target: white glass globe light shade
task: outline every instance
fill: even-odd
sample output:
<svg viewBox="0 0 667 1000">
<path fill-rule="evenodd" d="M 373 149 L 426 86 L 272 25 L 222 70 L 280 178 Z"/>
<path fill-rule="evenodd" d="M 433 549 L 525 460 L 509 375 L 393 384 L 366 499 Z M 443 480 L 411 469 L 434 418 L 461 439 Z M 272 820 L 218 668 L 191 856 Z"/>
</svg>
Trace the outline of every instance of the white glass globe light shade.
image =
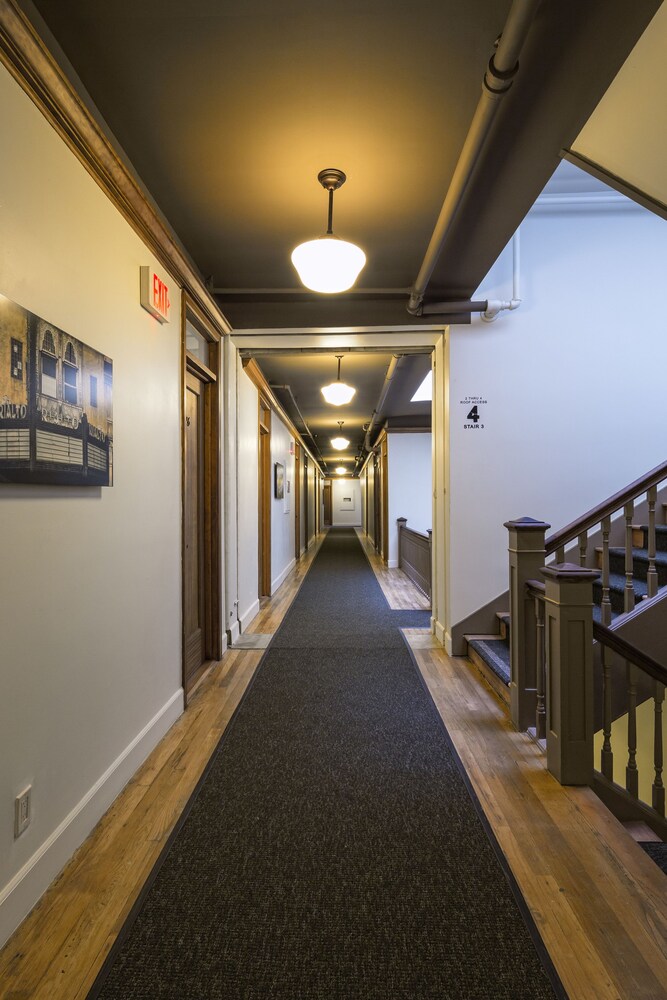
<svg viewBox="0 0 667 1000">
<path fill-rule="evenodd" d="M 339 466 L 340 467 L 336 467 L 335 471 L 338 475 L 342 475 L 346 474 L 347 470 L 345 467 Z"/>
<path fill-rule="evenodd" d="M 349 440 L 342 437 L 337 437 L 330 440 L 334 449 L 341 451 L 346 449 L 350 443 Z"/>
<path fill-rule="evenodd" d="M 329 404 L 337 406 L 343 405 L 350 402 L 356 392 L 355 388 L 343 382 L 337 381 L 321 388 L 321 391 L 325 399 Z"/>
<path fill-rule="evenodd" d="M 303 285 L 313 291 L 328 294 L 338 293 L 351 288 L 366 262 L 366 255 L 360 248 L 353 244 L 333 236 L 327 236 L 305 242 L 296 247 L 290 256 Z"/>
</svg>

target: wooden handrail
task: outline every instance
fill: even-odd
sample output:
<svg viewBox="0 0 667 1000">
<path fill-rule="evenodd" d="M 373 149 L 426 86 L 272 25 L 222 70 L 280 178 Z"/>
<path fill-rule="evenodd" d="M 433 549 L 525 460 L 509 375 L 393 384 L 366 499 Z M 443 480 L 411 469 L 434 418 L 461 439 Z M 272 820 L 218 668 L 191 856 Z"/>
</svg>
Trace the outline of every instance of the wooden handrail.
<svg viewBox="0 0 667 1000">
<path fill-rule="evenodd" d="M 546 588 L 544 583 L 536 580 L 528 580 L 526 583 L 526 588 L 530 595 L 542 600 L 545 598 L 545 594 Z"/>
<path fill-rule="evenodd" d="M 660 683 L 667 685 L 667 669 L 662 665 L 624 639 L 611 629 L 597 622 L 593 622 L 593 636 L 598 642 L 632 663 Z"/>
<path fill-rule="evenodd" d="M 642 477 L 596 506 L 579 518 L 552 535 L 545 542 L 546 554 L 551 555 L 559 548 L 574 540 L 581 533 L 596 525 L 606 516 L 610 516 L 630 501 L 635 499 L 642 493 L 667 478 L 667 460 Z"/>
<path fill-rule="evenodd" d="M 402 529 L 406 534 L 411 534 L 416 537 L 428 543 L 429 541 L 429 536 L 427 533 L 423 533 L 411 528 L 409 528 L 404 525 Z"/>
</svg>

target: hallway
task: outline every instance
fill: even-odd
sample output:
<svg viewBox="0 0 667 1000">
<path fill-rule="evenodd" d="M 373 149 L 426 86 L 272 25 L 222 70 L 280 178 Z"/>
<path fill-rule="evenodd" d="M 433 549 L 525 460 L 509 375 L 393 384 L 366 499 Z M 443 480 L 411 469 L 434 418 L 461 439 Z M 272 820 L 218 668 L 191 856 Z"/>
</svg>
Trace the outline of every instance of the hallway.
<svg viewBox="0 0 667 1000">
<path fill-rule="evenodd" d="M 100 998 L 183 997 L 369 998 L 446 996 L 527 998 L 552 996 L 510 891 L 470 800 L 436 712 L 420 681 L 397 626 L 427 625 L 428 613 L 390 611 L 352 529 L 331 529 L 307 578 L 281 626 L 213 760 L 206 779 L 99 994 Z"/>
<path fill-rule="evenodd" d="M 374 610 L 357 633 L 330 602 L 337 560 L 323 552 L 320 577 L 291 604 L 318 552 L 316 545 L 252 624 L 251 633 L 271 634 L 284 619 L 285 627 L 274 638 L 276 654 L 288 662 L 304 655 L 305 622 L 309 614 L 319 614 L 319 597 L 329 594 L 323 609 L 346 649 L 333 657 L 329 670 L 348 670 L 356 649 L 367 643 L 359 662 L 399 658 L 402 640 L 377 628 L 406 624 L 421 670 L 537 924 L 570 997 L 661 997 L 665 970 L 658 929 L 665 924 L 663 893 L 656 886 L 655 867 L 587 789 L 563 789 L 546 773 L 541 755 L 530 739 L 511 730 L 503 709 L 466 662 L 450 660 L 428 634 L 408 625 L 415 613 L 389 611 L 351 533 L 338 538 L 355 561 L 354 574 L 345 578 L 346 612 L 369 599 Z M 0 979 L 7 998 L 85 998 L 153 866 L 263 655 L 259 650 L 229 650 L 198 692 L 189 711 L 173 727 L 0 956 Z M 375 964 L 370 944 L 361 964 L 373 981 L 415 970 L 426 946 L 429 974 L 438 974 L 437 942 L 422 939 L 418 947 L 406 939 L 403 957 L 409 952 L 409 964 L 403 969 Z M 388 791 L 395 794 L 386 782 L 363 790 L 357 801 L 362 816 L 372 800 L 381 806 Z M 391 829 L 401 837 L 402 810 L 392 807 L 380 818 L 383 847 Z M 433 851 L 443 851 L 450 813 L 430 824 Z M 371 989 L 367 992 L 276 993 L 255 991 L 238 996 L 385 995 Z M 276 715 L 275 734 L 288 735 L 278 717 L 303 707 L 300 680 L 294 706 L 287 697 Z M 411 818 L 410 836 L 401 844 L 414 878 L 414 823 L 419 826 L 421 807 Z M 396 705 L 398 726 L 425 711 L 417 696 L 409 714 Z M 320 772 L 317 783 L 307 783 L 306 796 L 320 796 L 327 781 L 337 776 Z M 133 995 L 125 982 L 121 993 L 103 992 L 101 996 L 170 996 L 150 988 Z M 424 880 L 433 901 L 437 896 L 438 865 L 434 864 Z M 389 893 L 387 927 L 397 926 L 398 904 Z M 494 968 L 511 942 L 504 940 L 490 949 Z M 412 989 L 412 996 L 462 996 L 435 989 Z M 376 957 L 392 946 L 384 935 L 375 941 Z M 352 912 L 353 894 L 338 899 L 346 917 Z M 337 721 L 323 713 L 317 723 L 331 731 Z M 376 630 L 371 643 L 384 642 L 383 650 L 369 649 L 368 629 Z M 382 856 L 377 850 L 368 853 L 367 864 L 375 867 Z M 194 922 L 204 937 L 213 931 L 205 920 Z M 431 729 L 429 743 L 441 741 L 440 724 Z M 360 844 L 344 828 L 342 846 Z M 367 729 L 367 712 L 357 716 L 361 733 Z M 401 776 L 400 759 L 395 758 L 391 780 Z M 292 833 L 298 834 L 304 814 L 296 814 Z M 613 900 L 625 899 L 622 920 Z M 403 746 L 412 745 L 412 736 L 403 730 Z M 497 996 L 486 984 L 485 992 L 464 995 Z M 479 947 L 476 928 L 467 943 Z M 572 866 L 575 845 L 582 863 Z M 349 945 L 358 945 L 349 925 Z M 482 853 L 490 851 L 482 831 Z M 374 922 L 375 911 L 361 916 Z M 403 667 L 405 682 L 413 669 Z M 333 951 L 320 954 L 325 963 Z M 318 653 L 315 670 L 324 662 Z M 303 660 L 312 663 L 310 649 Z"/>
</svg>

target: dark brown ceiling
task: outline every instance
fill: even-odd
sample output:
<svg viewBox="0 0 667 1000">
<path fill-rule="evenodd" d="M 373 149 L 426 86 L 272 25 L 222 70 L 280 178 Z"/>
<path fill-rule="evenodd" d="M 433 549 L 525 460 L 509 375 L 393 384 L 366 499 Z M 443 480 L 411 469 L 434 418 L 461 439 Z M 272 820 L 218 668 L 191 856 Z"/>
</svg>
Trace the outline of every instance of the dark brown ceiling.
<svg viewBox="0 0 667 1000">
<path fill-rule="evenodd" d="M 235 328 L 403 324 L 416 321 L 404 310 L 408 297 L 366 297 L 365 288 L 404 289 L 413 284 L 479 96 L 485 67 L 510 9 L 509 0 L 343 0 L 327 7 L 302 0 L 116 0 L 34 0 L 36 6 L 131 161 L 204 276 L 220 289 L 300 289 L 288 256 L 295 245 L 324 231 L 326 199 L 315 178 L 321 167 L 334 166 L 346 170 L 349 180 L 336 197 L 335 232 L 362 245 L 369 260 L 359 282 L 360 294 L 346 297 L 220 296 L 223 310 Z M 505 102 L 435 272 L 427 299 L 459 299 L 473 292 L 556 167 L 561 149 L 572 141 L 659 5 L 659 0 L 542 0 L 521 57 L 519 74 Z M 21 4 L 35 15 L 30 0 Z"/>
<path fill-rule="evenodd" d="M 335 380 L 337 373 L 336 351 L 313 354 L 288 351 L 270 354 L 259 350 L 251 352 L 279 400 L 326 471 L 332 472 L 336 465 L 344 464 L 351 473 L 359 467 L 358 456 L 363 453 L 365 431 L 378 404 L 392 357 L 392 353 L 351 351 L 344 353 L 341 364 L 341 379 L 357 390 L 350 404 L 338 407 L 325 404 L 320 388 Z M 431 402 L 412 402 L 411 399 L 431 367 L 431 355 L 427 353 L 400 356 L 381 409 L 374 424 L 373 443 L 385 421 L 390 420 L 394 426 L 430 426 Z M 351 442 L 343 453 L 332 448 L 331 438 L 339 435 L 338 420 L 344 421 L 341 434 Z"/>
<path fill-rule="evenodd" d="M 407 326 L 421 322 L 406 312 L 408 292 L 416 277 L 479 98 L 485 68 L 510 8 L 510 0 L 346 0 L 327 6 L 296 0 L 19 0 L 67 72 L 79 78 L 144 184 L 210 286 L 217 289 L 222 310 L 235 329 Z M 498 116 L 427 289 L 426 301 L 466 299 L 473 293 L 559 164 L 561 150 L 571 144 L 660 4 L 658 0 L 542 0 L 521 55 L 519 72 Z M 359 389 L 354 402 L 340 411 L 322 403 L 319 387 L 335 373 L 334 351 L 324 355 L 258 353 L 257 360 L 271 384 L 292 387 L 275 391 L 290 416 L 329 469 L 337 462 L 329 441 L 343 418 L 351 459 L 359 452 L 391 359 L 391 354 L 346 354 L 342 374 Z M 369 259 L 353 294 L 321 297 L 303 291 L 288 257 L 296 244 L 325 230 L 326 196 L 315 178 L 319 170 L 330 166 L 344 169 L 349 180 L 336 196 L 334 232 L 361 244 Z M 428 354 L 403 359 L 381 415 L 404 422 L 429 419 L 430 405 L 409 402 L 430 364 Z M 422 322 L 445 322 L 446 314 Z"/>
</svg>

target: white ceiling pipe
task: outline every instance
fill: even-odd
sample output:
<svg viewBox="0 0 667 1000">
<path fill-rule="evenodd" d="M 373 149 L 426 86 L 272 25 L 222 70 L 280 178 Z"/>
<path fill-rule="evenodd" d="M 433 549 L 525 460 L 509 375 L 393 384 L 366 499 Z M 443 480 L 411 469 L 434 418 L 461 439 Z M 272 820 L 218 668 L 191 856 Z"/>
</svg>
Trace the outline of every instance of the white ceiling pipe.
<svg viewBox="0 0 667 1000">
<path fill-rule="evenodd" d="M 496 320 L 500 312 L 506 310 L 515 310 L 521 305 L 520 288 L 520 231 L 518 228 L 513 237 L 512 243 L 513 265 L 513 293 L 511 301 L 497 300 L 488 300 L 486 310 L 481 313 L 481 319 L 486 322 L 492 322 Z"/>
<path fill-rule="evenodd" d="M 474 169 L 479 159 L 491 126 L 499 109 L 502 99 L 510 88 L 518 68 L 518 57 L 539 4 L 540 0 L 514 0 L 504 29 L 498 41 L 496 51 L 492 56 L 483 81 L 482 92 L 426 253 L 411 293 L 407 309 L 413 316 L 418 314 L 429 282 L 446 238 L 460 206 Z"/>
</svg>

